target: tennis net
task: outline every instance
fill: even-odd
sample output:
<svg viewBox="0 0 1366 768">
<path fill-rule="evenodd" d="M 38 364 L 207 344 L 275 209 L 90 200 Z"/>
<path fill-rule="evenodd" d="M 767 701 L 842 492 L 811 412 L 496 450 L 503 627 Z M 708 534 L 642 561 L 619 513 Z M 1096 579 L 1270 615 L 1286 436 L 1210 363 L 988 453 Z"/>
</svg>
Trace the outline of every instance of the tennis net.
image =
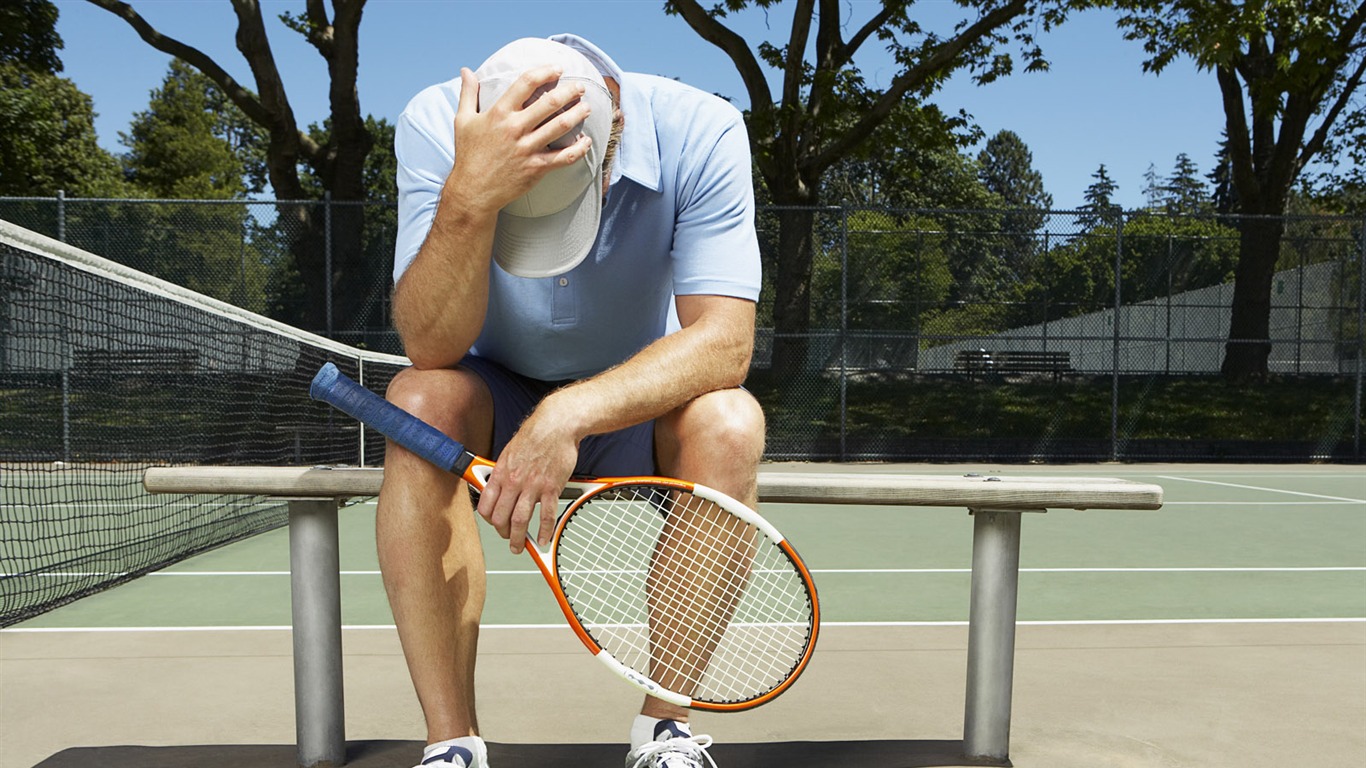
<svg viewBox="0 0 1366 768">
<path fill-rule="evenodd" d="M 7 626 L 197 553 L 285 524 L 284 503 L 261 497 L 148 495 L 141 487 L 142 471 L 152 465 L 377 465 L 382 463 L 383 439 L 307 396 L 308 383 L 324 361 L 331 360 L 350 376 L 380 392 L 407 360 L 341 345 L 167 283 L 0 220 L 0 626 Z"/>
</svg>

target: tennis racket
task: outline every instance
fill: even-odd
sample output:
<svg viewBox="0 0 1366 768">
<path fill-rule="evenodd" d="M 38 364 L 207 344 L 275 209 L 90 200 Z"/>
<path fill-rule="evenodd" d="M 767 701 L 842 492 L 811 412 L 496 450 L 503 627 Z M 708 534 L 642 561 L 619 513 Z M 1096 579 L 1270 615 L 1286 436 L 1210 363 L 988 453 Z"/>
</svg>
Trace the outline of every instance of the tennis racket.
<svg viewBox="0 0 1366 768">
<path fill-rule="evenodd" d="M 543 552 L 530 537 L 526 549 L 551 588 L 566 619 L 584 645 L 613 672 L 653 696 L 680 706 L 712 711 L 740 711 L 768 702 L 788 688 L 810 661 L 819 629 L 819 608 L 814 582 L 798 554 L 774 527 L 741 502 L 706 486 L 663 477 L 624 477 L 571 482 L 568 486 L 581 492 L 558 518 L 550 545 Z M 482 491 L 495 463 L 466 451 L 463 445 L 342 375 L 332 363 L 325 364 L 311 384 L 310 396 L 331 404 L 438 467 L 463 477 L 476 491 Z"/>
</svg>

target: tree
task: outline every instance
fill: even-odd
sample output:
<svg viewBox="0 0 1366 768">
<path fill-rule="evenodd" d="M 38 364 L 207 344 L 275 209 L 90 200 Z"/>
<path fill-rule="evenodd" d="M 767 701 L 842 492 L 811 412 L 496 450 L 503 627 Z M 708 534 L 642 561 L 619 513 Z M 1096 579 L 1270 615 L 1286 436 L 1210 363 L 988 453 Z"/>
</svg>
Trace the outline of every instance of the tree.
<svg viewBox="0 0 1366 768">
<path fill-rule="evenodd" d="M 1285 225 L 1283 216 L 1294 184 L 1305 167 L 1324 151 L 1330 137 L 1347 116 L 1360 111 L 1353 102 L 1366 70 L 1366 1 L 1334 0 L 1250 0 L 1238 4 L 1203 0 L 1119 0 L 1126 38 L 1143 41 L 1148 58 L 1144 70 L 1159 73 L 1179 57 L 1190 57 L 1200 69 L 1215 74 L 1224 109 L 1233 184 L 1241 208 L 1240 245 L 1229 332 L 1221 372 L 1231 379 L 1267 374 L 1271 348 L 1269 328 L 1273 279 Z"/>
<path fill-rule="evenodd" d="M 732 60 L 744 83 L 749 102 L 748 123 L 754 160 L 774 203 L 788 207 L 781 211 L 774 310 L 775 339 L 774 370 L 784 376 L 804 364 L 810 316 L 814 210 L 820 201 L 823 174 L 868 141 L 900 104 L 925 101 L 952 73 L 966 68 L 978 83 L 987 83 L 1013 71 L 1013 57 L 1000 50 L 1011 36 L 1021 43 L 1027 71 L 1047 68 L 1032 32 L 1061 23 L 1072 0 L 961 0 L 970 15 L 945 37 L 925 29 L 910 13 L 915 0 L 882 0 L 871 17 L 860 24 L 851 17 L 853 6 L 833 0 L 795 0 L 788 38 L 777 45 L 763 41 L 756 49 L 722 21 L 750 6 L 768 10 L 778 0 L 727 0 L 708 9 L 696 0 L 666 0 L 665 11 L 682 17 L 699 36 L 721 49 Z M 854 57 L 873 38 L 882 43 L 896 62 L 896 71 L 882 90 L 867 84 Z M 765 66 L 782 74 L 775 93 L 769 87 Z"/>
<path fill-rule="evenodd" d="M 301 178 L 303 167 L 316 176 L 335 201 L 365 200 L 364 167 L 374 141 L 362 117 L 356 85 L 358 63 L 359 31 L 365 0 L 333 0 L 330 18 L 325 0 L 307 0 L 303 15 L 282 14 L 280 20 L 303 37 L 326 61 L 330 77 L 328 142 L 321 144 L 298 126 L 270 45 L 258 0 L 229 0 L 237 17 L 236 43 L 255 79 L 255 92 L 235 80 L 220 64 L 196 48 L 160 32 L 122 0 L 86 0 L 125 20 L 152 47 L 183 60 L 210 78 L 245 115 L 268 133 L 265 155 L 266 175 L 277 199 L 287 201 L 305 200 L 306 190 Z M 333 218 L 330 280 L 336 306 L 343 311 L 358 305 L 357 296 L 367 288 L 355 275 L 363 274 L 362 217 L 354 211 Z M 316 205 L 281 204 L 279 218 L 293 223 L 290 246 L 295 269 L 303 275 L 323 277 L 326 261 L 324 223 Z M 297 316 L 289 319 L 308 328 L 326 328 L 327 290 L 313 290 Z"/>
<path fill-rule="evenodd" d="M 1233 184 L 1232 177 L 1232 165 L 1229 153 L 1227 133 L 1224 132 L 1220 141 L 1219 146 L 1215 159 L 1215 167 L 1207 177 L 1212 187 L 1211 196 L 1212 206 L 1217 214 L 1224 215 L 1235 213 L 1239 210 L 1236 189 Z"/>
<path fill-rule="evenodd" d="M 822 179 L 825 199 L 842 204 L 897 209 L 963 209 L 992 207 L 995 203 L 978 178 L 976 164 L 963 151 L 980 140 L 981 131 L 963 114 L 948 116 L 935 106 L 903 102 L 879 125 L 870 139 L 830 167 Z M 769 198 L 760 178 L 760 189 L 766 202 Z"/>
<path fill-rule="evenodd" d="M 0 195 L 21 196 L 50 196 L 62 191 L 79 195 L 116 195 L 119 185 L 116 160 L 99 146 L 95 131 L 93 101 L 70 81 L 57 75 L 63 68 L 58 52 L 64 46 L 55 29 L 59 11 L 49 0 L 0 0 L 0 137 Z"/>
<path fill-rule="evenodd" d="M 1008 208 L 1031 209 L 1048 209 L 1052 204 L 1052 196 L 1045 191 L 1042 175 L 1032 167 L 1032 154 L 1022 139 L 1012 131 L 1002 130 L 992 137 L 978 155 L 979 177 L 987 189 L 1000 197 L 1003 205 Z"/>
<path fill-rule="evenodd" d="M 51 196 L 61 191 L 78 196 L 119 196 L 122 187 L 117 161 L 98 144 L 94 123 L 95 114 L 91 98 L 79 90 L 70 80 L 12 62 L 2 62 L 0 66 L 0 144 L 0 195 L 19 196 Z"/>
<path fill-rule="evenodd" d="M 1160 209 L 1166 205 L 1166 193 L 1155 165 L 1151 162 L 1143 177 L 1144 181 L 1143 192 L 1145 203 L 1145 208 L 1152 210 Z"/>
<path fill-rule="evenodd" d="M 255 181 L 256 150 L 267 140 L 262 129 L 249 122 L 209 78 L 179 59 L 173 59 L 160 87 L 152 91 L 147 109 L 136 113 L 128 133 L 120 135 L 127 152 L 122 159 L 126 179 L 139 197 L 225 201 L 244 200 L 248 193 L 260 191 Z M 257 312 L 266 309 L 265 287 L 268 272 L 257 238 L 252 236 L 260 226 L 243 205 L 168 202 L 113 208 L 109 213 L 121 236 L 99 249 L 110 258 L 188 288 Z"/>
<path fill-rule="evenodd" d="M 174 59 L 160 89 L 153 90 L 148 108 L 135 114 L 129 133 L 121 135 L 121 141 L 129 152 L 124 158 L 126 177 L 147 197 L 196 199 L 237 199 L 252 191 L 249 170 L 253 148 L 265 144 L 266 138 L 260 128 L 246 122 L 237 107 L 230 102 L 212 80 L 179 59 Z"/>
<path fill-rule="evenodd" d="M 64 70 L 57 51 L 63 48 L 63 43 L 55 28 L 59 14 L 57 7 L 49 0 L 0 0 L 0 63 L 19 63 L 34 72 L 54 75 Z"/>
<path fill-rule="evenodd" d="M 1207 190 L 1199 175 L 1198 169 L 1187 153 L 1182 152 L 1178 154 L 1172 175 L 1168 177 L 1163 188 L 1167 212 L 1177 214 L 1195 214 L 1206 210 L 1209 206 Z"/>
<path fill-rule="evenodd" d="M 1002 217 L 1002 235 L 1000 245 L 992 250 L 993 272 L 1002 272 L 1013 277 L 1016 284 L 1026 279 L 1041 244 L 1037 234 L 1043 225 L 1053 199 L 1045 190 L 1042 175 L 1032 167 L 1032 154 L 1022 139 L 1013 132 L 1003 129 L 988 141 L 978 156 L 979 176 L 985 188 L 999 199 L 999 204 L 1006 209 Z M 978 281 L 985 285 L 993 284 L 997 281 Z"/>
<path fill-rule="evenodd" d="M 1113 203 L 1113 197 L 1118 188 L 1118 184 L 1110 178 L 1103 162 L 1092 176 L 1095 181 L 1086 188 L 1084 195 L 1084 204 L 1080 207 L 1081 214 L 1078 218 L 1078 224 L 1084 229 L 1093 229 L 1101 223 L 1109 221 L 1120 212 L 1119 206 Z"/>
</svg>

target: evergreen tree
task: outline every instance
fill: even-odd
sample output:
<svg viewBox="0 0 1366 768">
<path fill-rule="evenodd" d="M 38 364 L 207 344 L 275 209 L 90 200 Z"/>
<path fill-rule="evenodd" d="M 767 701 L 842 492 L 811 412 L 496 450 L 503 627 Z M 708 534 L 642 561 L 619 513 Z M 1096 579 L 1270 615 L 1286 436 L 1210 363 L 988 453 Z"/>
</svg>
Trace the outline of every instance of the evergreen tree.
<svg viewBox="0 0 1366 768">
<path fill-rule="evenodd" d="M 1185 152 L 1177 155 L 1174 171 L 1164 185 L 1165 206 L 1168 212 L 1179 214 L 1195 214 L 1207 210 L 1210 205 L 1206 187 L 1200 177 L 1197 166 Z"/>
<path fill-rule="evenodd" d="M 1152 210 L 1157 210 L 1165 207 L 1166 199 L 1164 186 L 1158 173 L 1155 164 L 1151 163 L 1143 175 L 1144 185 L 1142 190 L 1145 200 L 1145 208 Z"/>
<path fill-rule="evenodd" d="M 1081 207 L 1078 222 L 1083 229 L 1090 230 L 1104 223 L 1115 213 L 1119 212 L 1119 207 L 1112 202 L 1114 194 L 1118 189 L 1118 185 L 1108 174 L 1106 167 L 1103 162 L 1092 176 L 1095 181 L 1088 186 L 1084 194 L 1085 202 Z"/>
<path fill-rule="evenodd" d="M 1048 209 L 1052 204 L 1052 197 L 1045 191 L 1042 176 L 1032 165 L 1032 153 L 1018 135 L 1008 130 L 1002 130 L 990 139 L 978 156 L 980 180 L 988 190 L 999 196 L 1006 208 Z"/>
<path fill-rule="evenodd" d="M 1221 215 L 1237 213 L 1239 208 L 1237 190 L 1232 177 L 1232 163 L 1230 158 L 1228 137 L 1226 129 L 1221 137 L 1215 159 L 1215 167 L 1207 177 L 1211 185 L 1211 201 L 1214 211 Z"/>
<path fill-rule="evenodd" d="M 144 196 L 166 198 L 234 199 L 243 197 L 250 189 L 248 169 L 252 151 L 264 145 L 265 139 L 262 129 L 250 123 L 209 78 L 177 58 L 172 64 L 160 88 L 153 91 L 148 108 L 136 114 L 129 132 L 121 135 L 121 141 L 129 150 L 124 159 L 127 177 Z"/>
<path fill-rule="evenodd" d="M 986 299 L 1006 299 L 1022 282 L 1027 281 L 1042 244 L 1037 234 L 1044 223 L 1053 198 L 1045 191 L 1042 176 L 1032 165 L 1032 154 L 1021 138 L 1011 131 L 1003 130 L 990 138 L 978 157 L 980 180 L 1006 210 L 1002 216 L 1000 246 L 987 249 L 986 256 L 972 271 L 971 279 L 978 297 Z"/>
</svg>

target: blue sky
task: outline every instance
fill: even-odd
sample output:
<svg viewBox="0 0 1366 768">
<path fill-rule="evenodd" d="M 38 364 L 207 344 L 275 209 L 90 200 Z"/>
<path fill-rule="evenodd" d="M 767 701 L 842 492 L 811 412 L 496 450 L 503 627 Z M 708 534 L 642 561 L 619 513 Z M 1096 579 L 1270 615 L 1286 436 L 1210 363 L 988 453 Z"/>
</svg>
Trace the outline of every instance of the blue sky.
<svg viewBox="0 0 1366 768">
<path fill-rule="evenodd" d="M 1181 151 L 1190 155 L 1203 174 L 1210 171 L 1224 121 L 1213 76 L 1182 60 L 1158 76 L 1143 73 L 1141 45 L 1124 40 L 1110 11 L 1088 11 L 1039 39 L 1053 67 L 1048 73 L 1020 73 L 981 88 L 962 75 L 952 79 L 932 100 L 947 112 L 966 110 L 989 135 L 1006 128 L 1018 133 L 1028 146 L 1057 208 L 1078 206 L 1101 162 L 1120 186 L 1116 201 L 1128 208 L 1143 205 L 1143 176 L 1152 164 L 1165 177 Z M 739 76 L 727 56 L 696 35 L 681 18 L 664 15 L 660 0 L 370 0 L 361 27 L 360 99 L 365 112 L 393 121 L 411 96 L 427 85 L 456 76 L 460 66 L 475 66 L 509 39 L 575 31 L 604 48 L 624 69 L 674 77 L 745 106 L 748 102 Z M 119 138 L 166 74 L 170 58 L 142 42 L 124 21 L 81 0 L 57 0 L 65 74 L 94 99 L 101 145 L 120 152 Z M 132 6 L 162 32 L 206 52 L 244 84 L 253 85 L 249 69 L 234 45 L 235 18 L 227 0 L 131 0 Z M 262 0 L 272 46 L 298 120 L 305 125 L 325 118 L 327 73 L 320 55 L 275 19 L 282 11 L 302 12 L 303 0 Z M 790 13 L 780 9 L 748 11 L 727 21 L 751 42 L 785 40 Z M 923 0 L 914 7 L 927 26 L 947 31 L 957 17 L 958 6 L 947 0 Z M 888 56 L 871 41 L 858 61 L 869 82 L 887 82 L 894 73 Z M 877 10 L 872 0 L 843 0 L 850 26 L 859 25 Z"/>
</svg>

